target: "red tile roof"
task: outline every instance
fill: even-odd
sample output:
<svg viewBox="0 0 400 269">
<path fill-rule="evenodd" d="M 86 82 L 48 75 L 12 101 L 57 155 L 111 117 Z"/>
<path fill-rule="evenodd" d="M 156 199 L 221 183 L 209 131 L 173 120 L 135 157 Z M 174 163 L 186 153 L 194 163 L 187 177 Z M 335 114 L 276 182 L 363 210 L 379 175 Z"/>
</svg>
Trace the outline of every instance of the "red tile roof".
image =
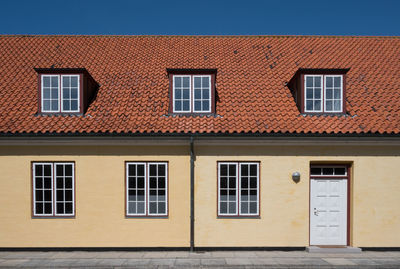
<svg viewBox="0 0 400 269">
<path fill-rule="evenodd" d="M 213 36 L 0 36 L 0 134 L 31 133 L 317 133 L 326 134 L 353 133 L 400 134 L 400 37 L 320 37 L 298 36 L 237 36 L 233 37 Z M 37 75 L 34 68 L 51 68 L 86 68 L 100 86 L 97 96 L 83 116 L 37 116 Z M 350 68 L 347 77 L 346 116 L 313 116 L 300 114 L 293 97 L 286 85 L 299 68 Z M 217 95 L 216 116 L 188 117 L 168 115 L 169 106 L 167 68 L 208 69 L 217 69 Z"/>
</svg>

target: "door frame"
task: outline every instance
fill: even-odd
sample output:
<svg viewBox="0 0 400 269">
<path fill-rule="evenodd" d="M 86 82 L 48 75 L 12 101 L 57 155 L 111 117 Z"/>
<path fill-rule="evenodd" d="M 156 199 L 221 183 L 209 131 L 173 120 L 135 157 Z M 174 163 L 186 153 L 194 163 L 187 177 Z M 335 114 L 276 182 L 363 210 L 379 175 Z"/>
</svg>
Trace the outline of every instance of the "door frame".
<svg viewBox="0 0 400 269">
<path fill-rule="evenodd" d="M 351 171 L 352 165 L 348 163 L 310 163 L 309 168 L 309 202 L 308 206 L 309 216 L 308 221 L 309 219 L 309 228 L 308 245 L 311 246 L 310 244 L 311 238 L 311 177 L 312 179 L 311 172 L 311 166 L 332 167 L 345 167 L 347 170 L 347 176 L 339 176 L 336 178 L 347 178 L 347 213 L 346 242 L 346 246 L 350 246 L 351 242 L 351 234 L 350 236 L 351 230 Z M 313 176 L 316 177 L 318 176 Z M 336 177 L 331 177 L 334 178 Z"/>
</svg>

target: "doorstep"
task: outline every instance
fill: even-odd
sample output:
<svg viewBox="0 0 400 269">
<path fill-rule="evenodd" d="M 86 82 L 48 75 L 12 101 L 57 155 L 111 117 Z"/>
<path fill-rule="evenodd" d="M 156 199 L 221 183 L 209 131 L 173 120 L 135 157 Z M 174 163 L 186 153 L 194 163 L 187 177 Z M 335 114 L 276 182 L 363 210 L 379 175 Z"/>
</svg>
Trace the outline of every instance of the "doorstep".
<svg viewBox="0 0 400 269">
<path fill-rule="evenodd" d="M 308 246 L 307 248 L 306 246 L 306 251 L 310 253 L 329 253 L 334 254 L 339 253 L 360 253 L 362 252 L 361 248 L 355 247 L 346 246 L 340 247 L 326 247 L 312 246 Z"/>
</svg>

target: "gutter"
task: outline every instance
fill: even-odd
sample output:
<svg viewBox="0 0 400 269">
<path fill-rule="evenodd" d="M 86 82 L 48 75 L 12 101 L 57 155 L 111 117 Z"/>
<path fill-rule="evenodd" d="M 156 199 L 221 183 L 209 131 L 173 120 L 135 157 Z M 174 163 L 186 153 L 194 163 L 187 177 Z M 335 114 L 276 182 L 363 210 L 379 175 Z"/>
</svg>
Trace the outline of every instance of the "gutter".
<svg viewBox="0 0 400 269">
<path fill-rule="evenodd" d="M 194 164 L 195 160 L 194 145 L 194 138 L 192 135 L 190 138 L 190 251 L 193 252 L 194 250 L 194 220 L 195 222 L 194 215 Z"/>
</svg>

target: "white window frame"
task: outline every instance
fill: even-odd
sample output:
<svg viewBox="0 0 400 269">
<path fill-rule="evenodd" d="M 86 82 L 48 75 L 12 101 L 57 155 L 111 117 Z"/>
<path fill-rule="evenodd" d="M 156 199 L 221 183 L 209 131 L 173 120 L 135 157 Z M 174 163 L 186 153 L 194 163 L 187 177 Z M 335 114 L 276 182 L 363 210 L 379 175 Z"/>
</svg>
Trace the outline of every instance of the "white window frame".
<svg viewBox="0 0 400 269">
<path fill-rule="evenodd" d="M 61 98 L 60 93 L 60 76 L 58 75 L 45 74 L 41 75 L 41 110 L 42 112 L 49 113 L 60 112 L 61 106 L 60 102 Z M 44 107 L 44 77 L 57 77 L 58 81 L 58 110 L 45 110 Z M 51 79 L 50 81 L 50 86 L 51 84 Z M 51 103 L 50 106 L 51 108 Z"/>
<path fill-rule="evenodd" d="M 54 203 L 53 208 L 55 216 L 74 216 L 75 214 L 75 168 L 74 163 L 68 162 L 54 162 L 53 165 L 53 175 L 54 181 L 53 185 L 54 199 Z M 72 165 L 72 213 L 68 214 L 69 213 L 62 213 L 64 214 L 57 213 L 57 204 L 56 206 L 57 200 L 57 183 L 56 176 L 57 178 L 56 171 L 56 165 Z M 65 198 L 65 188 L 64 190 L 64 200 Z M 65 203 L 65 200 L 62 202 Z M 62 177 L 65 177 L 65 173 L 64 176 Z"/>
<path fill-rule="evenodd" d="M 343 100 L 344 102 L 343 95 L 343 76 L 341 75 L 324 75 L 324 112 L 329 113 L 341 113 L 343 110 Z M 340 103 L 340 110 L 325 111 L 327 99 L 325 98 L 326 96 L 326 78 L 328 77 L 332 77 L 333 79 L 333 86 L 334 84 L 334 78 L 336 77 L 340 77 L 341 84 L 340 85 L 340 92 L 341 96 Z M 332 105 L 334 109 L 334 102 Z M 333 95 L 334 97 L 334 93 L 333 91 Z"/>
<path fill-rule="evenodd" d="M 54 175 L 54 168 L 51 162 L 33 162 L 32 177 L 33 201 L 32 199 L 33 205 L 33 215 L 36 216 L 53 216 L 54 212 L 54 179 L 53 181 Z M 49 214 L 43 213 L 40 214 L 36 213 L 36 187 L 36 166 L 39 165 L 50 165 L 51 167 L 51 193 L 52 193 L 51 197 L 52 213 Z M 44 189 L 44 184 L 43 187 Z"/>
<path fill-rule="evenodd" d="M 172 77 L 173 83 L 173 103 L 172 101 L 173 111 L 175 113 L 191 113 L 192 109 L 192 101 L 191 103 L 192 97 L 192 83 L 191 76 L 189 75 L 173 75 L 173 79 Z M 189 79 L 189 110 L 187 111 L 182 111 L 184 110 L 178 111 L 176 111 L 175 108 L 175 77 L 182 77 L 180 78 L 188 77 Z M 183 102 L 182 104 L 182 110 L 183 108 Z M 182 93 L 182 98 L 183 96 L 183 91 Z"/>
<path fill-rule="evenodd" d="M 61 112 L 69 113 L 73 113 L 80 112 L 80 75 L 67 74 L 65 75 L 61 75 L 61 79 L 60 80 L 61 84 L 60 89 L 60 96 L 61 108 Z M 64 110 L 63 90 L 63 78 L 65 77 L 77 77 L 77 86 L 78 90 L 77 99 L 78 104 L 76 110 Z"/>
<path fill-rule="evenodd" d="M 32 162 L 32 189 L 33 193 L 32 197 L 33 215 L 35 217 L 70 217 L 75 216 L 75 162 Z M 56 164 L 67 165 L 72 165 L 72 213 L 68 214 L 64 213 L 60 214 L 61 213 L 56 213 L 57 194 L 56 193 L 56 181 L 55 168 Z M 40 214 L 36 213 L 36 165 L 51 165 L 51 185 L 52 197 L 51 201 L 52 209 L 52 214 L 46 214 L 44 213 Z"/>
<path fill-rule="evenodd" d="M 238 179 L 238 163 L 236 162 L 218 162 L 218 172 L 217 170 L 218 176 L 218 199 L 217 197 L 218 203 L 217 201 L 218 207 L 218 216 L 238 216 L 238 194 L 238 185 L 237 187 Z M 220 170 L 221 172 L 221 165 L 228 165 L 228 172 L 229 170 L 229 165 L 235 165 L 236 167 L 236 184 L 235 193 L 236 213 L 221 213 L 220 208 L 220 188 L 221 190 L 220 184 L 221 180 L 220 179 L 221 175 Z M 228 197 L 227 208 L 227 212 L 229 212 L 229 199 Z M 227 196 L 229 197 L 229 188 L 227 188 L 228 190 Z M 229 177 L 227 180 L 228 180 L 229 183 Z"/>
<path fill-rule="evenodd" d="M 41 74 L 41 112 L 46 113 L 78 113 L 81 111 L 81 107 L 80 103 L 81 99 L 80 92 L 80 75 L 74 74 L 66 74 L 62 75 L 56 74 L 58 75 L 50 74 Z M 77 77 L 78 81 L 78 103 L 77 110 L 64 110 L 63 107 L 63 97 L 62 95 L 63 91 L 63 87 L 62 83 L 63 81 L 63 77 L 67 77 L 65 76 L 72 77 Z M 44 77 L 57 77 L 58 79 L 58 110 L 45 110 L 44 107 L 44 85 L 43 81 Z"/>
<path fill-rule="evenodd" d="M 260 191 L 259 172 L 259 163 L 257 162 L 240 162 L 238 163 L 239 167 L 239 173 L 238 177 L 239 195 L 238 199 L 239 203 L 238 208 L 239 206 L 239 215 L 244 216 L 258 216 L 259 214 L 260 202 L 259 195 Z M 256 165 L 257 167 L 257 212 L 255 213 L 242 213 L 241 210 L 241 184 L 241 167 L 243 164 L 246 165 Z M 250 192 L 249 195 L 249 200 L 250 198 Z M 249 190 L 251 189 L 249 185 Z M 248 201 L 251 202 L 251 200 Z"/>
<path fill-rule="evenodd" d="M 311 75 L 304 75 L 303 96 L 304 103 L 303 106 L 304 112 L 309 113 L 344 113 L 343 108 L 344 98 L 343 91 L 344 93 L 343 86 L 343 82 L 344 76 L 342 75 L 313 75 L 309 74 Z M 340 93 L 341 91 L 340 110 L 338 110 L 326 111 L 326 78 L 328 77 L 339 77 L 341 78 Z M 306 84 L 307 80 L 307 77 L 321 77 L 321 110 L 307 110 L 307 99 L 306 92 L 307 88 Z"/>
<path fill-rule="evenodd" d="M 212 97 L 211 92 L 212 85 L 211 84 L 211 75 L 193 75 L 192 78 L 193 82 L 192 80 L 193 90 L 192 88 L 193 95 L 192 93 L 193 98 L 192 99 L 192 103 L 193 113 L 210 113 L 211 111 L 211 102 Z M 194 102 L 195 104 L 195 88 L 194 79 L 197 77 L 201 77 L 199 78 L 207 77 L 209 80 L 209 97 L 208 101 L 209 105 L 209 109 L 207 110 L 203 110 L 197 111 L 196 112 Z M 202 101 L 206 99 L 201 99 L 201 102 L 204 102 Z M 202 93 L 201 94 L 202 96 Z"/>
<path fill-rule="evenodd" d="M 218 176 L 217 181 L 218 179 L 217 202 L 217 215 L 221 217 L 247 217 L 245 216 L 252 217 L 256 217 L 260 215 L 260 171 L 259 172 L 260 166 L 259 162 L 237 162 L 234 161 L 230 162 L 218 162 L 218 170 L 217 172 Z M 241 201 L 241 164 L 250 165 L 257 165 L 257 213 L 241 213 L 241 205 L 240 207 Z M 221 187 L 220 184 L 221 180 L 220 179 L 221 175 L 220 170 L 221 172 L 221 165 L 236 165 L 236 192 L 235 190 L 236 214 L 230 213 L 221 213 L 220 208 L 220 191 Z M 229 197 L 229 188 L 227 194 Z M 229 207 L 229 201 L 228 203 L 228 209 Z"/>
<path fill-rule="evenodd" d="M 304 78 L 304 111 L 313 113 L 311 112 L 319 113 L 324 111 L 324 79 L 323 75 L 305 75 Z M 308 77 L 312 77 L 312 78 L 316 77 L 320 77 L 321 79 L 321 109 L 319 110 L 307 110 L 307 91 L 306 93 L 307 87 L 307 79 Z M 315 99 L 313 97 L 313 108 L 314 106 L 314 101 Z M 314 93 L 313 91 L 313 95 L 314 97 Z M 314 88 L 313 89 L 314 91 Z"/>
<path fill-rule="evenodd" d="M 212 111 L 212 91 L 213 87 L 212 82 L 212 76 L 210 75 L 198 75 L 192 74 L 194 75 L 172 75 L 172 81 L 173 85 L 172 90 L 172 94 L 173 98 L 172 103 L 172 108 L 173 113 L 193 113 L 197 114 L 206 113 L 211 113 Z M 194 105 L 194 78 L 196 77 L 208 77 L 209 79 L 209 109 L 207 110 L 196 111 Z M 190 106 L 188 111 L 176 111 L 175 108 L 175 77 L 189 77 L 189 89 L 190 87 L 189 100 Z"/>
<path fill-rule="evenodd" d="M 126 181 L 126 197 L 125 201 L 126 209 L 126 217 L 164 217 L 168 216 L 169 212 L 169 208 L 168 203 L 169 203 L 168 186 L 168 162 L 141 162 L 129 161 L 131 162 L 126 162 L 125 166 L 126 176 L 125 175 Z M 145 178 L 145 186 L 144 190 L 145 198 L 145 214 L 139 213 L 130 213 L 129 210 L 129 164 L 140 165 L 145 165 L 145 170 L 144 174 Z M 149 190 L 150 192 L 149 183 L 149 176 L 150 178 L 149 167 L 153 164 L 159 165 L 160 164 L 165 165 L 165 213 L 159 214 L 161 213 L 150 213 L 149 206 L 150 201 L 149 197 L 150 195 Z"/>
</svg>

